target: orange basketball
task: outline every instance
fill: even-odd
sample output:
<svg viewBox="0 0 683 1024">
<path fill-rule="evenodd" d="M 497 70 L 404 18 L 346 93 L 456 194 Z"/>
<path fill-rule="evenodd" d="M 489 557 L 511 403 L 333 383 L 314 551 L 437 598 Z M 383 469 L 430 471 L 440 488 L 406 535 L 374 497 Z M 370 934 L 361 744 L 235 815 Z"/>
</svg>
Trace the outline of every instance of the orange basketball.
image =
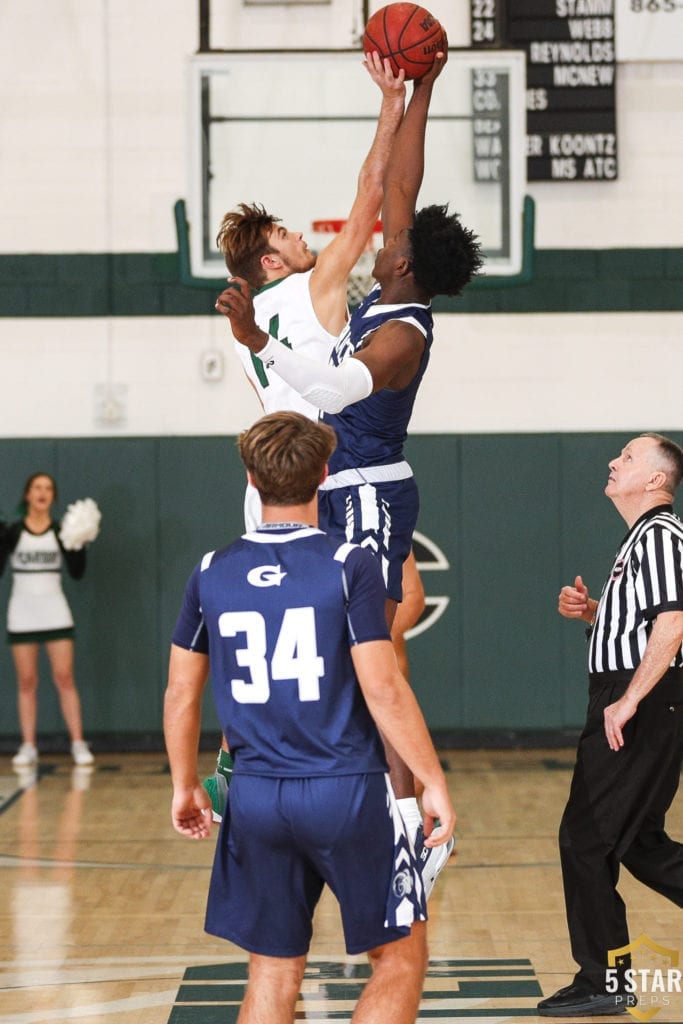
<svg viewBox="0 0 683 1024">
<path fill-rule="evenodd" d="M 436 53 L 445 49 L 446 41 L 440 22 L 423 7 L 409 2 L 396 2 L 381 8 L 368 20 L 363 38 L 363 53 L 377 51 L 381 57 L 390 59 L 395 75 L 400 68 L 404 69 L 406 79 L 419 79 L 433 64 Z"/>
</svg>

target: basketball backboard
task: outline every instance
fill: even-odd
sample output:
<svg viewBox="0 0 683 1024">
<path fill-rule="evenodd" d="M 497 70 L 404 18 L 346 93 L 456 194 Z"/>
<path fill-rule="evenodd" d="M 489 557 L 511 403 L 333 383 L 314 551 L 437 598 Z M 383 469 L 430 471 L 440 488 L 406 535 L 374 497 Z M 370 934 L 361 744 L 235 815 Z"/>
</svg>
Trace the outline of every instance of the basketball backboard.
<svg viewBox="0 0 683 1024">
<path fill-rule="evenodd" d="M 309 238 L 312 221 L 345 218 L 352 205 L 359 169 L 371 143 L 381 98 L 362 65 L 359 51 L 231 52 L 193 57 L 190 64 L 189 89 L 191 171 L 187 207 L 190 235 L 190 266 L 193 277 L 217 279 L 226 275 L 223 261 L 214 240 L 223 214 L 241 202 L 260 202 L 292 229 L 303 231 L 312 248 L 330 239 Z M 454 50 L 434 90 L 427 132 L 425 174 L 418 205 L 447 202 L 482 239 L 488 276 L 511 277 L 522 269 L 522 221 L 525 157 L 525 61 L 523 52 Z"/>
</svg>

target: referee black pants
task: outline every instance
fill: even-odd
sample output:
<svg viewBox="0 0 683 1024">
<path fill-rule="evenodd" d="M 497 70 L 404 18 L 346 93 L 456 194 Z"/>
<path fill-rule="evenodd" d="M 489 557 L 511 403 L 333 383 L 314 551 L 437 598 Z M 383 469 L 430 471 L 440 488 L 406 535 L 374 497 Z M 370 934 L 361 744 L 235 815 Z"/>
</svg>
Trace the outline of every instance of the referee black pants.
<svg viewBox="0 0 683 1024">
<path fill-rule="evenodd" d="M 664 830 L 665 815 L 678 789 L 683 753 L 683 678 L 680 673 L 668 673 L 640 704 L 635 716 L 624 728 L 624 746 L 618 753 L 610 750 L 604 733 L 603 710 L 624 694 L 628 681 L 606 682 L 599 677 L 591 680 L 587 721 L 579 742 L 569 799 L 560 825 L 559 840 L 567 918 L 573 956 L 580 968 L 574 980 L 597 992 L 604 992 L 608 950 L 629 944 L 625 905 L 616 888 L 622 863 L 636 878 L 683 907 L 683 845 L 671 839 Z"/>
</svg>

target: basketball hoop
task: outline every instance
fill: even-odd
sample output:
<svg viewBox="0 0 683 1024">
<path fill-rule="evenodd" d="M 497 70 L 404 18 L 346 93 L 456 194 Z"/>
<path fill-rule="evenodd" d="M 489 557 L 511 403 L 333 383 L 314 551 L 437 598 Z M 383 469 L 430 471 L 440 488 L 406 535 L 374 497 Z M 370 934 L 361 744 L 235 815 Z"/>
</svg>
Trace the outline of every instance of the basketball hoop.
<svg viewBox="0 0 683 1024">
<path fill-rule="evenodd" d="M 350 274 L 347 287 L 348 302 L 351 307 L 357 306 L 371 290 L 375 283 L 372 273 L 376 254 L 381 244 L 382 228 L 382 220 L 377 220 L 374 226 L 373 231 L 362 254 Z M 319 235 L 339 234 L 347 222 L 346 219 L 331 219 L 315 219 L 311 225 L 314 234 Z M 321 242 L 320 248 L 325 246 L 327 239 Z"/>
<path fill-rule="evenodd" d="M 312 222 L 312 230 L 316 233 L 326 234 L 339 233 L 347 222 L 346 219 L 319 219 Z M 372 230 L 372 234 L 382 234 L 382 224 L 381 220 L 377 220 Z M 371 246 L 372 243 L 370 239 L 367 246 Z"/>
</svg>

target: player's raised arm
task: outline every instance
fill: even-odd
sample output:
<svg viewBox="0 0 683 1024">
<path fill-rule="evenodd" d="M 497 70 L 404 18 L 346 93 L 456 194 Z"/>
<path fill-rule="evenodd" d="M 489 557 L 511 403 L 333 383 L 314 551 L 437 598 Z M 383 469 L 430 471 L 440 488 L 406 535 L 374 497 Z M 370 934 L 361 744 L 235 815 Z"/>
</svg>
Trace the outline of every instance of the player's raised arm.
<svg viewBox="0 0 683 1024">
<path fill-rule="evenodd" d="M 366 55 L 364 66 L 382 93 L 382 103 L 372 144 L 359 173 L 356 195 L 349 215 L 341 231 L 319 255 L 310 285 L 311 295 L 318 318 L 333 333 L 340 333 L 345 321 L 346 291 L 349 274 L 366 247 L 380 213 L 383 197 L 383 180 L 393 144 L 404 113 L 405 101 L 404 72 L 394 75 L 388 60 L 383 60 L 375 53 Z"/>
<path fill-rule="evenodd" d="M 424 156 L 426 125 L 434 83 L 448 60 L 447 40 L 444 33 L 445 49 L 437 54 L 433 64 L 427 72 L 413 83 L 413 92 L 393 145 L 384 178 L 384 196 L 382 210 L 383 235 L 385 240 L 391 238 L 403 229 L 412 225 L 415 213 L 417 198 L 424 174 Z"/>
</svg>

